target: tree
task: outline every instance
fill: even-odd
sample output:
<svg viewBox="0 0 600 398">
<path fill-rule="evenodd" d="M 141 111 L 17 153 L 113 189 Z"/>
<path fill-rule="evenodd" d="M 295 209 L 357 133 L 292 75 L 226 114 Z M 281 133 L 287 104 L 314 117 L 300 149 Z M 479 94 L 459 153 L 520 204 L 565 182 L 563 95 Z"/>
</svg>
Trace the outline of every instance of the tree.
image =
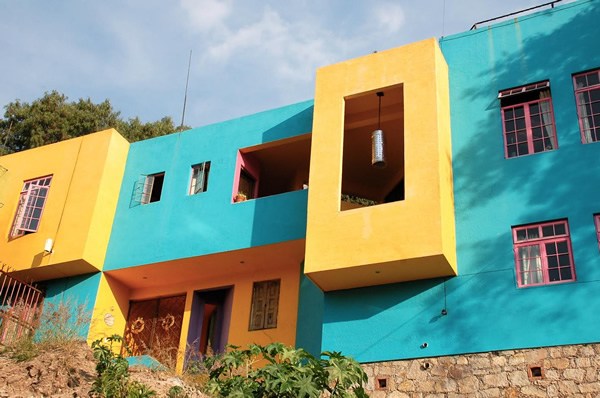
<svg viewBox="0 0 600 398">
<path fill-rule="evenodd" d="M 34 100 L 31 104 L 17 100 L 6 105 L 4 116 L 0 121 L 0 155 L 24 150 L 84 135 L 109 128 L 115 128 L 126 138 L 131 142 L 168 134 L 190 128 L 188 126 L 176 127 L 170 117 L 165 117 L 155 122 L 142 123 L 137 117 L 125 121 L 120 116 L 120 112 L 114 110 L 108 99 L 98 104 L 93 103 L 90 98 L 82 98 L 75 102 L 69 102 L 66 96 L 56 91 L 51 91 L 44 94 L 41 98 Z"/>
</svg>

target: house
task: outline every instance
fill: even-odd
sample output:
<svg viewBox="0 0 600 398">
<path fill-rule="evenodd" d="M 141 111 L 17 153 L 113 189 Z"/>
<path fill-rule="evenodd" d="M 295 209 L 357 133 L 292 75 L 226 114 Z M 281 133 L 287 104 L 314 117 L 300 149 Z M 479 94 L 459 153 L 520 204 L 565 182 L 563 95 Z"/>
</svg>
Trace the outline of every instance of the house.
<svg viewBox="0 0 600 398">
<path fill-rule="evenodd" d="M 383 397 L 399 391 L 463 394 L 570 394 L 599 392 L 597 367 L 591 357 L 600 352 L 600 326 L 594 314 L 600 309 L 600 189 L 598 168 L 600 132 L 600 54 L 595 43 L 599 35 L 600 4 L 592 0 L 583 0 L 549 7 L 438 40 L 428 39 L 318 69 L 314 100 L 128 145 L 113 130 L 0 158 L 0 165 L 7 169 L 0 183 L 0 220 L 6 238 L 0 242 L 2 260 L 16 267 L 14 274 L 76 298 L 92 297 L 89 340 L 120 333 L 134 355 L 150 354 L 183 367 L 186 356 L 222 350 L 228 344 L 283 342 L 317 352 L 324 350 L 340 351 L 362 362 L 370 375 L 370 387 Z M 41 216 L 26 219 L 29 197 L 48 195 Z M 88 139 L 103 141 L 106 151 L 77 157 Z M 47 156 L 56 161 L 23 168 L 19 166 Z M 53 239 L 52 252 L 42 252 L 47 239 Z"/>
</svg>

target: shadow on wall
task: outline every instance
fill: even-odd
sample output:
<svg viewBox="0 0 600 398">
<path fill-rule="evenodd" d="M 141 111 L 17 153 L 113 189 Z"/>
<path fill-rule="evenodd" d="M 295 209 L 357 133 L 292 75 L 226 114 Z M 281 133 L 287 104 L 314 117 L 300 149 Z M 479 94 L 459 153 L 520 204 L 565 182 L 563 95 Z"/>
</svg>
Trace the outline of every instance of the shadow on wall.
<svg viewBox="0 0 600 398">
<path fill-rule="evenodd" d="M 599 198 L 598 171 L 593 165 L 597 164 L 598 148 L 581 148 L 571 75 L 593 67 L 600 67 L 600 53 L 590 51 L 590 43 L 596 43 L 600 29 L 595 28 L 600 17 L 600 5 L 596 2 L 584 8 L 576 15 L 550 31 L 553 22 L 539 23 L 543 30 L 532 36 L 521 40 L 521 29 L 517 21 L 514 30 L 514 36 L 507 39 L 505 31 L 513 26 L 490 29 L 481 28 L 473 34 L 487 37 L 482 40 L 490 53 L 476 56 L 489 61 L 473 77 L 459 70 L 473 60 L 450 60 L 451 103 L 464 103 L 469 105 L 455 107 L 455 114 L 464 115 L 466 111 L 474 117 L 464 118 L 467 125 L 453 124 L 453 145 L 456 151 L 453 158 L 457 214 L 468 213 L 471 209 L 494 204 L 507 193 L 516 193 L 517 203 L 503 203 L 507 212 L 516 207 L 534 209 L 542 215 L 552 208 L 554 213 L 561 213 L 578 206 L 584 206 L 594 197 Z M 557 132 L 558 150 L 510 159 L 504 159 L 502 128 L 498 91 L 504 89 L 546 79 L 550 79 Z M 472 110 L 470 103 L 490 102 L 482 114 L 480 107 Z M 442 40 L 442 48 L 452 47 L 451 40 L 471 40 L 462 36 L 454 39 Z M 571 195 L 575 176 L 581 182 L 576 195 Z M 552 19 L 549 14 L 535 18 Z M 524 167 L 531 168 L 531 173 L 523 172 Z"/>
<path fill-rule="evenodd" d="M 326 293 L 323 349 L 343 351 L 364 362 L 518 348 L 599 341 L 600 322 L 589 316 L 600 310 L 597 292 L 600 276 L 592 213 L 600 211 L 600 144 L 581 145 L 571 74 L 600 66 L 600 53 L 590 51 L 590 44 L 597 41 L 600 16 L 600 2 L 591 2 L 578 9 L 576 16 L 568 5 L 554 15 L 542 14 L 535 23 L 539 30 L 533 31 L 527 16 L 513 25 L 475 31 L 442 40 L 442 48 L 450 68 L 453 150 L 453 165 L 459 276 L 448 280 L 430 280 Z M 511 227 L 520 223 L 538 222 L 565 217 L 569 218 L 578 282 L 517 289 Z M 559 149 L 517 158 L 505 159 L 500 106 L 497 97 L 499 90 L 550 79 Z M 423 342 L 429 342 L 427 349 L 420 348 Z M 441 315 L 442 308 L 446 308 L 448 315 Z"/>
</svg>

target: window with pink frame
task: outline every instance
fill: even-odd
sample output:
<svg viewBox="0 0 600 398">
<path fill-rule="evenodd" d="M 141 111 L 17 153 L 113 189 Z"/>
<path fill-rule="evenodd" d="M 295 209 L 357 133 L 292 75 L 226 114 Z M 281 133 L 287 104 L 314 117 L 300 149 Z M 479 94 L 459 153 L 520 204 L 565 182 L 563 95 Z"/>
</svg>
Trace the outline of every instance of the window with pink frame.
<svg viewBox="0 0 600 398">
<path fill-rule="evenodd" d="M 513 227 L 513 234 L 514 250 L 518 287 L 524 287 L 557 283 L 575 280 L 575 272 L 568 225 L 566 219 L 544 223 Z"/>
<path fill-rule="evenodd" d="M 600 141 L 600 69 L 595 70 L 575 75 L 573 77 L 577 107 L 582 143 L 590 143 Z"/>
<path fill-rule="evenodd" d="M 35 232 L 38 230 L 41 218 L 48 194 L 52 176 L 47 176 L 25 182 L 19 198 L 17 209 L 11 230 L 10 237 L 16 237 Z"/>
<path fill-rule="evenodd" d="M 557 144 L 553 111 L 549 82 L 545 81 L 528 85 L 501 91 L 498 96 L 500 100 L 502 111 L 503 132 L 505 147 L 505 157 L 510 158 L 557 149 Z"/>
</svg>

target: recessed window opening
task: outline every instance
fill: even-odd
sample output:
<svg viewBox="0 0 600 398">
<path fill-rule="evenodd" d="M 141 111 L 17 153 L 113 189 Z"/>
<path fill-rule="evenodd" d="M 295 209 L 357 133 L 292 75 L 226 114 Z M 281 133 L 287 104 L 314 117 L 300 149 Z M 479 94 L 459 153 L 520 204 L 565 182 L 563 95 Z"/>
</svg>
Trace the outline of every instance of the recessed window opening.
<svg viewBox="0 0 600 398">
<path fill-rule="evenodd" d="M 48 195 L 52 176 L 48 176 L 26 181 L 25 181 L 20 195 L 17 208 L 10 235 L 11 237 L 15 237 L 37 232 Z"/>
<path fill-rule="evenodd" d="M 253 286 L 249 331 L 273 328 L 277 327 L 278 306 L 280 289 L 280 280 L 267 281 L 255 282 Z"/>
<path fill-rule="evenodd" d="M 376 381 L 376 389 L 379 390 L 387 390 L 388 386 L 388 379 L 386 378 L 377 378 Z"/>
<path fill-rule="evenodd" d="M 308 183 L 310 156 L 310 134 L 302 135 L 241 149 L 238 154 L 237 170 L 234 182 L 233 197 L 235 202 L 259 198 L 305 189 Z"/>
<path fill-rule="evenodd" d="M 143 191 L 141 203 L 146 204 L 155 202 L 160 201 L 161 197 L 164 180 L 165 172 L 146 176 Z"/>
<path fill-rule="evenodd" d="M 543 379 L 544 377 L 544 372 L 542 366 L 538 365 L 530 365 L 528 368 L 528 375 L 530 379 L 535 380 Z"/>
<path fill-rule="evenodd" d="M 557 283 L 575 280 L 575 272 L 568 224 L 565 219 L 551 222 L 514 227 L 513 232 L 514 249 L 518 286 L 522 287 Z"/>
<path fill-rule="evenodd" d="M 208 183 L 208 179 L 210 168 L 210 161 L 191 166 L 192 167 L 192 171 L 189 195 L 195 195 L 207 191 Z"/>
<path fill-rule="evenodd" d="M 600 141 L 600 69 L 595 70 L 579 74 L 573 77 L 581 137 L 583 143 L 590 143 Z"/>
<path fill-rule="evenodd" d="M 404 110 L 403 85 L 401 84 L 351 96 L 345 98 L 344 132 L 343 146 L 341 199 L 340 210 L 346 210 L 404 200 L 405 196 L 404 133 Z"/>
<path fill-rule="evenodd" d="M 557 149 L 557 143 L 553 111 L 549 82 L 545 81 L 517 88 L 501 91 L 499 95 L 501 107 L 505 147 L 505 157 L 510 158 Z"/>
</svg>

